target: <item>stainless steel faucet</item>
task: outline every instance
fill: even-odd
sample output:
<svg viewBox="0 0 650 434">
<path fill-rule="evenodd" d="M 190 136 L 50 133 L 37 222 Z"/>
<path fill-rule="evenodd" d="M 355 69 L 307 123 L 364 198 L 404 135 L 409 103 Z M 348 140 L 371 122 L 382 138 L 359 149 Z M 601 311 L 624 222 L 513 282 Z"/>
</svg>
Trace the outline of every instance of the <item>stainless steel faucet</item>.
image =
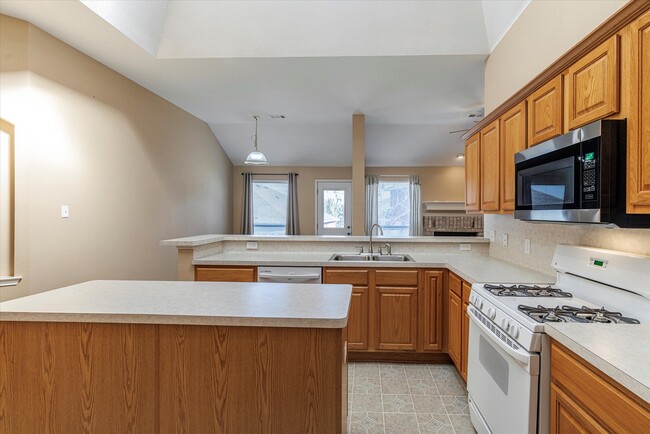
<svg viewBox="0 0 650 434">
<path fill-rule="evenodd" d="M 373 247 L 373 231 L 375 227 L 377 227 L 379 232 L 379 234 L 383 236 L 384 234 L 382 226 L 377 223 L 376 223 L 372 225 L 370 229 L 370 252 L 371 256 L 374 252 Z"/>
</svg>

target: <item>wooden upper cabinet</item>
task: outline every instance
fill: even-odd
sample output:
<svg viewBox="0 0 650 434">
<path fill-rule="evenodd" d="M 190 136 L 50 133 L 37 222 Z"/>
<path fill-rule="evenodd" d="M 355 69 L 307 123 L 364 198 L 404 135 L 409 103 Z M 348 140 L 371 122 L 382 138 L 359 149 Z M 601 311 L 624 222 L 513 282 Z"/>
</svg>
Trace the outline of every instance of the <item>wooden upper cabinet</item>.
<svg viewBox="0 0 650 434">
<path fill-rule="evenodd" d="M 480 134 L 477 133 L 466 141 L 465 146 L 465 179 L 466 183 L 465 188 L 466 192 L 465 197 L 465 207 L 468 212 L 473 211 L 480 211 L 480 155 L 479 150 Z"/>
<path fill-rule="evenodd" d="M 482 211 L 500 211 L 499 195 L 500 173 L 500 164 L 499 153 L 500 149 L 499 121 L 497 120 L 480 130 L 480 159 L 481 163 L 480 174 L 480 202 Z"/>
<path fill-rule="evenodd" d="M 628 124 L 627 164 L 628 168 L 627 191 L 627 213 L 650 214 L 650 12 L 647 12 L 631 24 L 632 43 L 631 58 L 631 109 Z"/>
<path fill-rule="evenodd" d="M 383 350 L 416 350 L 417 344 L 417 288 L 395 287 L 377 287 L 377 301 L 378 305 L 377 314 L 378 319 L 377 334 L 378 343 L 377 348 Z"/>
<path fill-rule="evenodd" d="M 256 267 L 196 267 L 195 276 L 195 281 L 231 282 L 256 282 Z"/>
<path fill-rule="evenodd" d="M 562 76 L 560 75 L 550 81 L 533 93 L 527 98 L 528 122 L 527 128 L 528 134 L 528 146 L 534 145 L 562 134 L 562 97 L 563 93 L 562 88 Z"/>
<path fill-rule="evenodd" d="M 419 302 L 421 310 L 420 320 L 422 325 L 418 328 L 423 331 L 421 332 L 422 343 L 421 348 L 425 351 L 437 351 L 442 350 L 442 343 L 443 339 L 442 328 L 443 306 L 443 291 L 444 271 L 426 271 L 424 274 L 424 282 Z"/>
<path fill-rule="evenodd" d="M 571 66 L 568 71 L 567 78 L 569 111 L 568 124 L 569 129 L 574 129 L 596 120 L 604 118 L 619 111 L 619 35 L 614 36 Z"/>
<path fill-rule="evenodd" d="M 517 153 L 526 149 L 527 138 L 526 129 L 526 102 L 522 101 L 521 103 L 500 117 L 500 129 L 501 137 L 500 146 L 501 168 L 500 197 L 502 211 L 514 211 L 515 207 L 515 170 L 514 155 Z"/>
</svg>

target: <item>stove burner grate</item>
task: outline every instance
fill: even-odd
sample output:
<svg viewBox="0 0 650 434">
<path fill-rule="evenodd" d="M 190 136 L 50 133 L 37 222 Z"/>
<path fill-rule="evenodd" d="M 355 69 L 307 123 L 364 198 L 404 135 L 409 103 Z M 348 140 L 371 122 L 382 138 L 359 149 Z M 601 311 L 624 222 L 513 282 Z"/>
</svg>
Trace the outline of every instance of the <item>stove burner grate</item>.
<svg viewBox="0 0 650 434">
<path fill-rule="evenodd" d="M 485 284 L 484 288 L 496 296 L 530 297 L 548 297 L 571 298 L 572 294 L 550 286 L 526 285 L 499 285 Z"/>
<path fill-rule="evenodd" d="M 633 318 L 625 317 L 619 312 L 615 312 L 609 311 L 604 308 L 596 309 L 583 306 L 580 308 L 566 305 L 552 308 L 548 308 L 541 306 L 533 307 L 535 306 L 519 305 L 518 309 L 538 322 L 542 323 L 547 322 L 597 323 L 637 324 L 640 324 L 639 320 Z"/>
</svg>

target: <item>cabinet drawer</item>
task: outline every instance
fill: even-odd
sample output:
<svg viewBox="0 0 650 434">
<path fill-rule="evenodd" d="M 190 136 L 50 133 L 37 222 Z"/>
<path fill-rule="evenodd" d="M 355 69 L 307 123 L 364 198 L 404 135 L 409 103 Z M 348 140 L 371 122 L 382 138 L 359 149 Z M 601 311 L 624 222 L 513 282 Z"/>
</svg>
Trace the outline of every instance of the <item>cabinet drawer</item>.
<svg viewBox="0 0 650 434">
<path fill-rule="evenodd" d="M 638 399 L 604 374 L 587 364 L 563 347 L 553 341 L 551 349 L 551 382 L 576 399 L 579 403 L 613 432 L 626 432 L 633 433 L 648 432 L 647 429 L 650 425 L 650 406 L 642 404 Z"/>
<path fill-rule="evenodd" d="M 418 270 L 377 270 L 375 275 L 376 285 L 379 286 L 418 286 Z"/>
<path fill-rule="evenodd" d="M 250 267 L 216 268 L 210 267 L 196 267 L 195 281 L 235 282 L 256 282 L 256 267 Z"/>
<path fill-rule="evenodd" d="M 449 290 L 455 293 L 458 297 L 462 297 L 462 282 L 460 278 L 452 273 L 449 273 Z"/>
<path fill-rule="evenodd" d="M 334 269 L 326 269 L 324 273 L 324 283 L 331 284 L 347 284 L 364 286 L 368 286 L 369 276 L 368 278 L 369 271 L 367 270 Z"/>
</svg>

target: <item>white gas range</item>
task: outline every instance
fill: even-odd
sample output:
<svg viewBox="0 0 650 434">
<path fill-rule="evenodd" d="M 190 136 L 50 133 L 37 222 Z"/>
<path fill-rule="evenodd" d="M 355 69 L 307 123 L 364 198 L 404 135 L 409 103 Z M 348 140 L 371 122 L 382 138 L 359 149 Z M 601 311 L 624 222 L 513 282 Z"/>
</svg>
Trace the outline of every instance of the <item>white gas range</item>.
<svg viewBox="0 0 650 434">
<path fill-rule="evenodd" d="M 468 365 L 468 395 L 471 420 L 479 434 L 547 434 L 549 430 L 550 341 L 544 330 L 544 322 L 571 322 L 584 323 L 586 328 L 591 323 L 606 323 L 627 324 L 650 323 L 650 257 L 591 248 L 557 245 L 552 265 L 557 270 L 557 281 L 551 285 L 525 285 L 511 284 L 495 285 L 473 284 L 468 309 L 470 320 Z"/>
</svg>

